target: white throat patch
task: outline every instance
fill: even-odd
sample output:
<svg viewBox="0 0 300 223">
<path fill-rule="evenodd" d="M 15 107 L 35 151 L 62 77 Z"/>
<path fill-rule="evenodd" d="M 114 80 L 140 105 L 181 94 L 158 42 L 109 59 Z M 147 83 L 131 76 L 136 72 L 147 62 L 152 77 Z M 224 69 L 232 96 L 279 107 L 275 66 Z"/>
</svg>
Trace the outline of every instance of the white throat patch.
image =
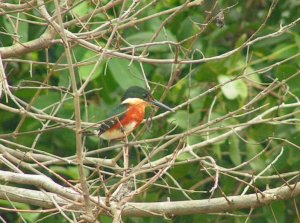
<svg viewBox="0 0 300 223">
<path fill-rule="evenodd" d="M 128 104 L 135 105 L 143 103 L 144 103 L 146 102 L 142 99 L 138 98 L 129 98 L 125 99 L 123 102 L 122 100 L 122 104 Z"/>
</svg>

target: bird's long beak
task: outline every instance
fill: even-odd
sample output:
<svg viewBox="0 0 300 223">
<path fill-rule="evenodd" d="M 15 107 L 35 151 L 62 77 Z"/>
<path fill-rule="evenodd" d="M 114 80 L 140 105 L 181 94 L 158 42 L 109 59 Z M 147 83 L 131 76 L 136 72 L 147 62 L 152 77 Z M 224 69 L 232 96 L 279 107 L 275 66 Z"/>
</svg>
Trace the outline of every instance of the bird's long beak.
<svg viewBox="0 0 300 223">
<path fill-rule="evenodd" d="M 158 101 L 154 99 L 153 99 L 149 101 L 151 102 L 151 103 L 156 106 L 160 108 L 164 109 L 168 111 L 175 112 L 173 109 Z"/>
</svg>

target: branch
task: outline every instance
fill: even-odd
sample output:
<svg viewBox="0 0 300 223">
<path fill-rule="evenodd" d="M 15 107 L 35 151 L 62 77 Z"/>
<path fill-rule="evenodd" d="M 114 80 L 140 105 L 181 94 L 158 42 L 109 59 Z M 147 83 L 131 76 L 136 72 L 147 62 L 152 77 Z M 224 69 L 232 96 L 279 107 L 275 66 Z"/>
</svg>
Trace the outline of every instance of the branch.
<svg viewBox="0 0 300 223">
<path fill-rule="evenodd" d="M 62 186 L 58 184 L 53 181 L 49 177 L 40 175 L 28 174 L 13 173 L 8 171 L 4 171 L 0 170 L 0 180 L 7 182 L 11 182 L 19 184 L 32 185 L 46 190 L 75 201 L 79 201 L 83 199 L 82 198 L 81 195 L 77 192 L 71 189 Z"/>
<path fill-rule="evenodd" d="M 264 118 L 273 112 L 280 109 L 287 108 L 293 108 L 298 107 L 300 106 L 300 102 L 294 102 L 296 103 L 291 103 L 287 104 L 283 103 L 279 105 L 274 106 L 268 109 L 262 113 L 252 119 L 241 125 L 239 125 L 224 133 L 219 135 L 212 138 L 210 138 L 201 142 L 190 145 L 188 145 L 183 149 L 180 152 L 181 154 L 193 150 L 205 147 L 206 146 L 211 145 L 215 143 L 220 142 L 224 140 L 230 136 L 235 134 L 252 126 L 257 124 L 266 123 L 273 120 L 275 118 Z M 158 151 L 163 149 L 167 147 L 171 144 L 180 139 L 184 136 L 196 132 L 201 128 L 201 126 L 188 131 L 188 132 L 181 134 L 186 134 L 181 136 L 179 135 L 176 137 L 170 140 L 156 149 Z M 171 159 L 172 155 L 172 154 L 163 157 L 150 163 L 145 164 L 142 168 L 147 168 L 154 167 L 167 162 Z M 218 122 L 221 120 L 217 117 L 216 122 Z M 291 113 L 287 115 L 293 115 Z"/>
<path fill-rule="evenodd" d="M 4 9 L 15 10 L 31 10 L 32 8 L 32 6 L 36 4 L 36 0 L 33 0 L 29 1 L 25 1 L 25 3 L 21 4 L 14 4 L 2 2 L 0 2 L 0 8 L 6 10 Z"/>
<path fill-rule="evenodd" d="M 298 183 L 292 185 L 279 187 L 272 189 L 266 190 L 261 193 L 255 193 L 246 195 L 234 196 L 229 196 L 225 197 L 231 202 L 229 202 L 224 198 L 216 198 L 200 200 L 184 201 L 151 202 L 141 203 L 143 202 L 130 202 L 126 204 L 122 212 L 122 216 L 136 216 L 140 217 L 151 216 L 176 216 L 196 214 L 228 212 L 240 209 L 248 209 L 268 205 L 276 201 L 292 199 L 300 195 L 300 184 Z M 51 208 L 55 207 L 53 200 L 60 205 L 64 206 L 68 205 L 65 211 L 72 211 L 70 205 L 67 201 L 62 199 L 55 194 L 47 192 L 42 192 L 34 190 L 19 188 L 8 186 L 0 185 L 0 199 L 10 199 L 11 201 L 24 203 L 45 208 Z M 82 209 L 78 204 L 72 204 L 72 209 L 74 210 Z"/>
<path fill-rule="evenodd" d="M 52 29 L 51 31 L 48 30 L 38 38 L 34 40 L 23 43 L 22 44 L 18 43 L 14 45 L 6 47 L 0 47 L 0 54 L 4 57 L 2 58 L 15 57 L 20 57 L 20 55 L 24 55 L 24 54 L 44 49 L 49 48 L 53 45 L 53 41 L 55 34 Z"/>
<path fill-rule="evenodd" d="M 185 201 L 176 201 L 145 203 L 130 203 L 126 204 L 122 212 L 122 216 L 137 216 L 141 217 L 146 216 L 155 216 L 159 215 L 166 216 L 177 216 L 195 214 L 201 214 L 225 212 L 241 209 L 258 208 L 256 207 L 264 206 L 276 201 L 289 199 L 300 195 L 300 183 L 292 185 L 280 187 L 268 190 L 258 194 L 255 193 L 246 195 L 238 196 L 227 196 L 227 198 L 230 202 L 230 203 L 224 198 L 217 198 L 201 200 Z"/>
<path fill-rule="evenodd" d="M 9 200 L 32 205 L 45 208 L 50 208 L 54 207 L 53 201 L 52 201 L 51 197 L 53 197 L 56 203 L 57 203 L 62 206 L 64 205 L 68 205 L 68 202 L 57 195 L 58 194 L 47 192 L 47 193 L 39 191 L 28 189 L 13 187 L 12 186 L 0 185 L 0 199 L 6 200 L 9 199 Z"/>
<path fill-rule="evenodd" d="M 297 25 L 298 22 L 300 22 L 300 17 L 285 26 L 280 27 L 278 31 L 259 37 L 250 41 L 246 42 L 240 46 L 232 50 L 222 54 L 216 56 L 205 58 L 198 59 L 194 60 L 190 60 L 160 59 L 137 56 L 130 54 L 122 53 L 114 50 L 104 49 L 83 39 L 78 38 L 76 35 L 67 30 L 64 30 L 66 34 L 69 41 L 73 41 L 85 48 L 95 52 L 104 54 L 104 56 L 109 57 L 123 58 L 124 59 L 152 64 L 172 64 L 176 63 L 181 64 L 198 64 L 211 61 L 217 61 L 228 57 L 238 52 L 243 49 L 248 47 L 260 41 L 268 39 L 277 37 L 285 33 L 292 28 Z M 4 47 L 0 48 L 0 52 L 3 59 L 10 57 L 14 57 L 19 56 L 26 53 L 47 48 L 51 46 L 56 43 L 52 34 L 45 33 L 38 39 L 24 43 L 15 45 L 8 47 Z M 59 25 L 54 22 L 53 21 L 52 24 Z"/>
</svg>

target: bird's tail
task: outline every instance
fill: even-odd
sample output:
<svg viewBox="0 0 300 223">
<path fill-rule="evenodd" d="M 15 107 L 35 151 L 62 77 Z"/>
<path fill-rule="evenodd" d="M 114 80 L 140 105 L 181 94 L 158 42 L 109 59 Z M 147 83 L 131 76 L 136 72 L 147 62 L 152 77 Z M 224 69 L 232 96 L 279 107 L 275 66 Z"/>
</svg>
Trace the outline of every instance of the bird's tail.
<svg viewBox="0 0 300 223">
<path fill-rule="evenodd" d="M 98 136 L 98 131 L 96 130 L 84 130 L 83 132 L 82 130 L 82 135 L 85 136 Z M 109 146 L 109 141 L 103 140 L 100 138 L 98 145 L 100 148 L 104 148 Z"/>
<path fill-rule="evenodd" d="M 83 131 L 82 130 L 82 135 L 87 136 L 96 136 L 97 135 L 95 131 L 87 130 Z"/>
</svg>

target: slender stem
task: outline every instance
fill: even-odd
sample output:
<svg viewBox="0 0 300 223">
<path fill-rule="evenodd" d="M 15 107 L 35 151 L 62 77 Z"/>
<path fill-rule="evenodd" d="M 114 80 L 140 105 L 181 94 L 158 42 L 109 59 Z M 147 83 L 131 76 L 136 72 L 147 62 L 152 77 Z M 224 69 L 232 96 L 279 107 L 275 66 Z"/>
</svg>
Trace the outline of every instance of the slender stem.
<svg viewBox="0 0 300 223">
<path fill-rule="evenodd" d="M 76 151 L 78 166 L 78 170 L 85 204 L 86 215 L 89 217 L 94 217 L 91 209 L 91 202 L 89 196 L 89 190 L 84 171 L 83 161 L 84 159 L 83 147 L 82 142 L 81 123 L 80 100 L 80 94 L 78 91 L 76 80 L 75 72 L 73 66 L 73 62 L 69 43 L 64 30 L 63 26 L 63 22 L 61 17 L 60 6 L 57 0 L 54 0 L 56 6 L 57 12 L 57 19 L 60 26 L 55 28 L 61 29 L 59 31 L 64 43 L 66 58 L 69 65 L 69 69 L 72 89 L 73 91 L 74 102 L 75 118 L 75 127 L 76 147 Z"/>
</svg>

